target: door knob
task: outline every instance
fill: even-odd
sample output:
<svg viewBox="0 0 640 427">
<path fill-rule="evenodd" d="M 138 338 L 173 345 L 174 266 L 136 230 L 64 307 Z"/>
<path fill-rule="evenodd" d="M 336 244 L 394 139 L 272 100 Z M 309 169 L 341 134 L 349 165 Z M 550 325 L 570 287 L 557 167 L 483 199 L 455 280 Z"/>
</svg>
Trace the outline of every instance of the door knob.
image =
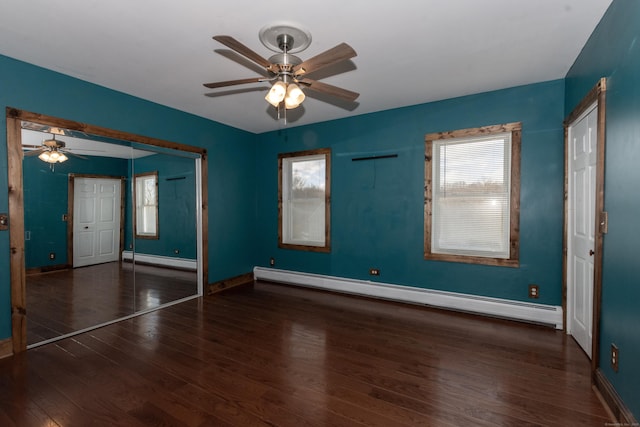
<svg viewBox="0 0 640 427">
<path fill-rule="evenodd" d="M 589 255 L 592 256 L 593 256 L 595 252 L 591 249 L 589 252 Z"/>
</svg>

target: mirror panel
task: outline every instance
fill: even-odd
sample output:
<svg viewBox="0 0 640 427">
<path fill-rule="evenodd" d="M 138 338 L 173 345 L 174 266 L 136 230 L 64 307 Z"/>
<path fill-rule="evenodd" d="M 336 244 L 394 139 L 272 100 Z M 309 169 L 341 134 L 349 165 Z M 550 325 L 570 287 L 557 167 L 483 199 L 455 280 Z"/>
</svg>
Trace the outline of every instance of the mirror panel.
<svg viewBox="0 0 640 427">
<path fill-rule="evenodd" d="M 28 308 L 27 327 L 27 346 L 33 346 L 163 305 L 201 294 L 201 275 L 198 271 L 198 236 L 199 199 L 198 170 L 199 154 L 102 137 L 23 121 L 22 142 L 24 153 L 23 174 L 25 231 L 26 303 Z M 135 175 L 142 171 L 155 171 L 157 175 L 157 212 L 158 234 L 154 239 L 136 237 L 134 224 L 135 212 Z M 39 157 L 43 142 L 54 137 L 65 144 L 60 150 L 68 159 L 61 163 L 47 163 Z"/>
<path fill-rule="evenodd" d="M 134 239 L 127 244 L 133 249 L 133 266 L 135 274 L 136 288 L 135 310 L 140 311 L 150 310 L 165 304 L 181 300 L 198 293 L 197 257 L 197 229 L 196 212 L 198 207 L 196 197 L 196 160 L 190 155 L 185 156 L 170 150 L 154 150 L 154 155 L 133 159 L 132 164 L 132 180 L 129 192 L 131 211 L 130 225 L 132 229 L 127 235 Z M 146 183 L 145 191 L 140 191 L 140 183 Z M 150 185 L 155 180 L 155 188 Z"/>
</svg>

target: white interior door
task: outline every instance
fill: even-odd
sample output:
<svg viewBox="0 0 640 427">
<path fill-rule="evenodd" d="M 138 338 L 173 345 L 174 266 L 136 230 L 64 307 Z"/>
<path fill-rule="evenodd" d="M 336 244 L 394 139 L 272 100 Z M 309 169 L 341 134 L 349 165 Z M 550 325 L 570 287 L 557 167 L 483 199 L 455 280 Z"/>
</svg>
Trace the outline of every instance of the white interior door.
<svg viewBox="0 0 640 427">
<path fill-rule="evenodd" d="M 568 165 L 569 169 L 568 180 L 568 219 L 567 288 L 567 332 L 572 335 L 591 359 L 592 353 L 592 337 L 593 315 L 595 231 L 596 166 L 597 162 L 597 105 L 594 105 L 568 127 Z"/>
<path fill-rule="evenodd" d="M 82 178 L 78 177 L 74 179 L 73 246 L 73 266 L 78 267 L 119 260 L 120 228 L 121 181 L 117 179 L 97 178 Z"/>
</svg>

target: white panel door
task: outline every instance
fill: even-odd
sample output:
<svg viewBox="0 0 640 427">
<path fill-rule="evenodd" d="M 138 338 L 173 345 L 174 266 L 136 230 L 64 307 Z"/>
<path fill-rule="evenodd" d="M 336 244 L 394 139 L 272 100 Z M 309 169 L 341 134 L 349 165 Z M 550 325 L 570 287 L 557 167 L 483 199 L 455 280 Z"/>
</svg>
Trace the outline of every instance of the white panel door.
<svg viewBox="0 0 640 427">
<path fill-rule="evenodd" d="M 594 274 L 595 226 L 596 171 L 597 157 L 597 106 L 595 105 L 569 127 L 569 172 L 568 221 L 567 288 L 568 292 L 567 299 L 568 322 L 567 329 L 590 358 L 592 354 L 592 341 Z"/>
<path fill-rule="evenodd" d="M 90 178 L 83 178 L 77 177 L 74 182 L 73 266 L 78 267 L 119 260 L 121 184 L 120 179 Z"/>
</svg>

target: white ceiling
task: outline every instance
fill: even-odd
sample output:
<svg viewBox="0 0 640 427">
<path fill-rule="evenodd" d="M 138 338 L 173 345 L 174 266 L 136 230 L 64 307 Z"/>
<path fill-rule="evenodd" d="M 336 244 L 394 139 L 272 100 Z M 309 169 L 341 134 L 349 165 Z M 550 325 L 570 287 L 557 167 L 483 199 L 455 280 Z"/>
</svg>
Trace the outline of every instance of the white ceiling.
<svg viewBox="0 0 640 427">
<path fill-rule="evenodd" d="M 15 2 L 0 0 L 0 54 L 18 59 L 167 106 L 256 133 L 282 128 L 284 124 L 274 118 L 273 108 L 263 100 L 268 84 L 260 83 L 213 90 L 202 87 L 202 83 L 260 76 L 253 65 L 212 39 L 212 35 L 230 35 L 266 58 L 272 54 L 258 39 L 258 31 L 268 24 L 287 23 L 304 28 L 313 35 L 310 47 L 297 55 L 305 60 L 342 42 L 350 44 L 358 54 L 353 60 L 321 71 L 308 77 L 361 93 L 356 105 L 322 101 L 309 91 L 303 107 L 289 113 L 288 127 L 301 125 L 531 83 L 563 78 L 612 0 L 398 0 L 394 1 L 350 0 L 322 0 L 314 3 L 252 0 L 217 1 L 207 0 L 162 1 L 154 0 L 34 0 Z"/>
</svg>

